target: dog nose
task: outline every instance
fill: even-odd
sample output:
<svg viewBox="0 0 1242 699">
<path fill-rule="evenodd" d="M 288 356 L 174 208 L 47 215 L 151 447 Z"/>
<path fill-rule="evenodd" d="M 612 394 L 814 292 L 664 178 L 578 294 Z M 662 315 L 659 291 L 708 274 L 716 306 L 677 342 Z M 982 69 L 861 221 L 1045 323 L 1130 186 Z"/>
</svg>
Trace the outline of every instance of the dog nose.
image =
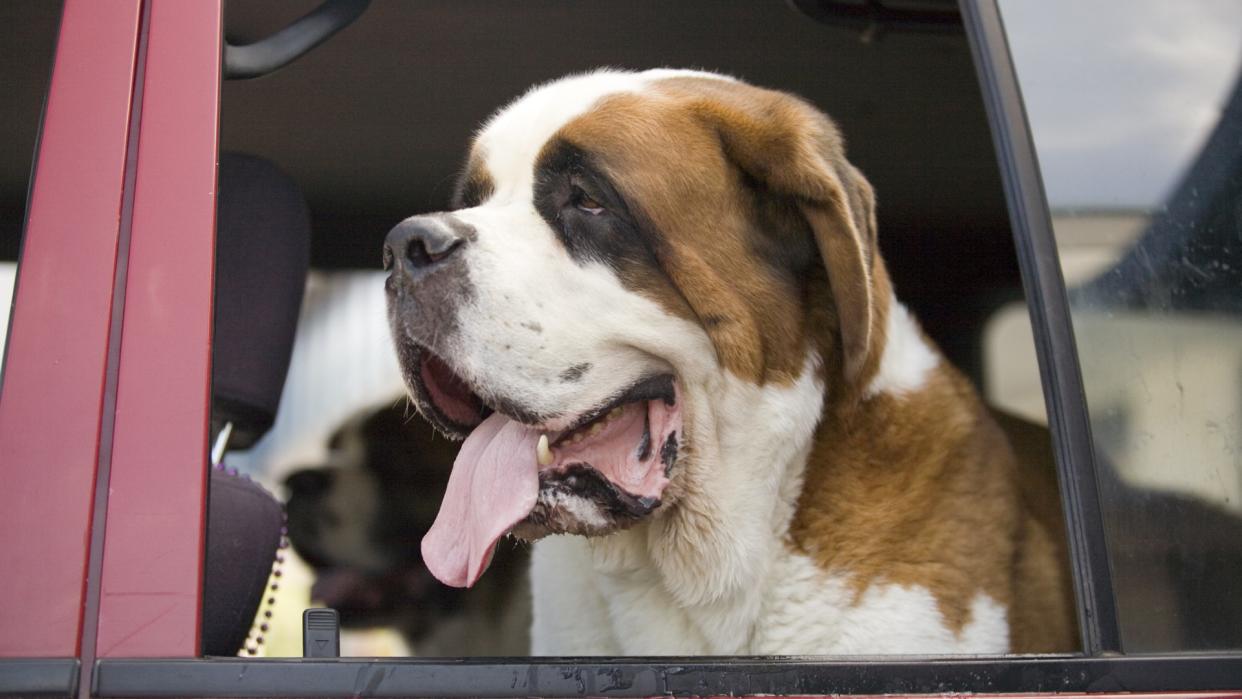
<svg viewBox="0 0 1242 699">
<path fill-rule="evenodd" d="M 414 217 L 404 221 L 391 230 L 386 237 L 383 253 L 383 266 L 386 271 L 395 269 L 410 276 L 416 276 L 444 262 L 461 248 L 465 240 L 452 230 L 440 219 L 429 217 Z"/>
<path fill-rule="evenodd" d="M 285 484 L 289 491 L 291 500 L 295 498 L 309 498 L 323 495 L 331 488 L 333 481 L 333 474 L 323 469 L 302 469 L 291 474 L 285 479 Z"/>
</svg>

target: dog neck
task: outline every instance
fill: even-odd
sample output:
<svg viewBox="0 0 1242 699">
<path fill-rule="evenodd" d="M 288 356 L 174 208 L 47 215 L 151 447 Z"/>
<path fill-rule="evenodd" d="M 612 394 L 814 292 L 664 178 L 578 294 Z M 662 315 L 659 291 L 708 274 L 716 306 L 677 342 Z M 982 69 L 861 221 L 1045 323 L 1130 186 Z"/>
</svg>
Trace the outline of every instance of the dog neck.
<svg viewBox="0 0 1242 699">
<path fill-rule="evenodd" d="M 861 385 L 831 386 L 824 378 L 828 371 L 816 350 L 808 351 L 801 374 L 791 383 L 759 386 L 724 373 L 713 381 L 686 387 L 693 428 L 691 447 L 669 511 L 630 530 L 591 541 L 592 559 L 603 584 L 621 594 L 636 587 L 662 591 L 664 615 L 682 615 L 682 634 L 694 636 L 699 647 L 672 650 L 728 654 L 747 652 L 771 577 L 782 558 L 796 554 L 788 530 L 797 509 L 816 432 L 827 422 L 847 421 L 874 394 L 903 390 L 919 382 L 938 357 L 918 338 L 918 328 L 889 292 L 881 301 L 875 355 L 867 363 Z M 900 351 L 889 349 L 889 336 L 897 338 Z"/>
<path fill-rule="evenodd" d="M 792 384 L 759 386 L 724 375 L 714 384 L 688 387 L 687 401 L 693 411 L 693 452 L 687 454 L 675 501 L 668 511 L 630 530 L 591 541 L 593 562 L 605 585 L 658 587 L 668 599 L 670 611 L 684 614 L 687 628 L 695 631 L 705 645 L 699 652 L 736 653 L 745 647 L 761 606 L 763 585 L 776 558 L 784 552 L 789 525 L 795 511 L 812 440 L 825 401 L 818 356 L 813 353 L 807 356 L 801 375 Z"/>
</svg>

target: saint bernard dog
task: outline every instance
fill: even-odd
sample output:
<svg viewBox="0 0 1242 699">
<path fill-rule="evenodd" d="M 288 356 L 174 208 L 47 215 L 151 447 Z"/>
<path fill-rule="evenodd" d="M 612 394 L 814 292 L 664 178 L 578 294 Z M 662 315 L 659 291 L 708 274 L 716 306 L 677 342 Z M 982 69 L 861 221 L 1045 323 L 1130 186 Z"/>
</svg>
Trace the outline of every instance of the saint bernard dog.
<svg viewBox="0 0 1242 699">
<path fill-rule="evenodd" d="M 410 217 L 388 233 L 383 252 L 391 329 L 409 391 L 422 414 L 448 436 L 463 440 L 437 518 L 421 545 L 427 568 L 449 586 L 472 586 L 484 573 L 499 538 L 508 535 L 534 543 L 532 651 L 540 655 L 993 653 L 1068 650 L 1075 642 L 1057 523 L 1033 515 L 1013 451 L 968 381 L 943 359 L 894 295 L 877 248 L 873 189 L 845 157 L 843 140 L 831 120 L 799 98 L 712 73 L 672 70 L 629 72 L 602 70 L 538 86 L 496 113 L 476 135 L 450 212 Z"/>
</svg>

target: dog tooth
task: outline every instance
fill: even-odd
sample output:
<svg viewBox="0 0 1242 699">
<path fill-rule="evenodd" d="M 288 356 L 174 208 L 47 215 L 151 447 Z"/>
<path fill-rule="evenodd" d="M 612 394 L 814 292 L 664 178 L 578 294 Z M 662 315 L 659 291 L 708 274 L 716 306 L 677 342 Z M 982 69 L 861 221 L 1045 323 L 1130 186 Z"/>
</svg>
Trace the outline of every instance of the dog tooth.
<svg viewBox="0 0 1242 699">
<path fill-rule="evenodd" d="M 543 466 L 549 466 L 553 461 L 553 456 L 549 446 L 549 441 L 546 434 L 541 434 L 536 447 L 536 452 L 538 463 Z"/>
<path fill-rule="evenodd" d="M 598 434 L 602 429 L 602 424 L 596 423 L 591 426 L 590 430 L 590 434 L 593 436 Z"/>
</svg>

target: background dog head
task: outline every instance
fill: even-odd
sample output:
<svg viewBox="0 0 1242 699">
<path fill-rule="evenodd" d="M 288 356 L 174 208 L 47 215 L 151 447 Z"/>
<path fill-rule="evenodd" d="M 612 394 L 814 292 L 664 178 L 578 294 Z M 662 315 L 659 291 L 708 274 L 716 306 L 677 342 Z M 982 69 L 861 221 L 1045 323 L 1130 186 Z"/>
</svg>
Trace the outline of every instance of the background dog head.
<svg viewBox="0 0 1242 699">
<path fill-rule="evenodd" d="M 298 470 L 286 477 L 289 538 L 296 552 L 316 570 L 312 598 L 338 610 L 344 625 L 351 627 L 396 627 L 417 650 L 431 643 L 436 652 L 462 656 L 482 652 L 523 652 L 528 637 L 525 629 L 487 645 L 444 630 L 461 626 L 462 620 L 476 615 L 486 620 L 493 636 L 505 635 L 501 621 L 510 613 L 521 615 L 530 602 L 521 598 L 526 552 L 513 546 L 500 550 L 493 585 L 465 592 L 436 582 L 423 563 L 417 546 L 434 519 L 457 446 L 438 435 L 403 402 L 367 412 L 343 426 L 331 437 L 331 463 Z"/>
</svg>

